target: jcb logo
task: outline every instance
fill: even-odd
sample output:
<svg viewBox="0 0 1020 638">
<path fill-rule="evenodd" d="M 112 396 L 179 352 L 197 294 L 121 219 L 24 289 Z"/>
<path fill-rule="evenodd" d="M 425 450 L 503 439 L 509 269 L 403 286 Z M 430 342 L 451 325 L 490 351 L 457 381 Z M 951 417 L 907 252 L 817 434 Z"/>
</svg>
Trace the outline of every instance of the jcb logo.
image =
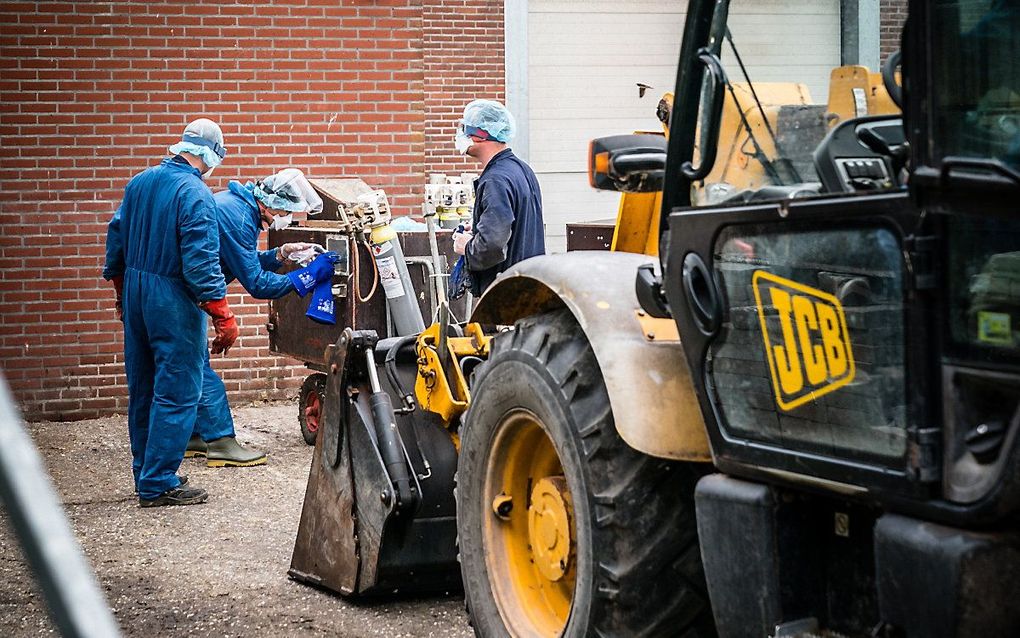
<svg viewBox="0 0 1020 638">
<path fill-rule="evenodd" d="M 790 410 L 850 383 L 854 379 L 855 369 L 843 308 L 834 296 L 763 271 L 756 271 L 753 276 L 753 286 L 776 400 L 781 409 Z M 776 315 L 767 316 L 767 307 L 775 308 Z"/>
</svg>

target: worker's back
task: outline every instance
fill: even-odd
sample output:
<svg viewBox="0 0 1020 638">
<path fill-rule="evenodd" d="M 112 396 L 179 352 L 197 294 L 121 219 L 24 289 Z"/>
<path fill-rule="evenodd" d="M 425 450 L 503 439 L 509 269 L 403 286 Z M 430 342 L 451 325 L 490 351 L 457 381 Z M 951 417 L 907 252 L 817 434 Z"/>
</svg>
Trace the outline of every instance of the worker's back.
<svg viewBox="0 0 1020 638">
<path fill-rule="evenodd" d="M 544 228 L 540 187 L 534 172 L 527 164 L 515 156 L 510 149 L 506 149 L 493 157 L 476 183 L 476 221 L 479 214 L 484 213 L 489 197 L 508 197 L 513 214 L 510 237 L 503 261 L 489 268 L 473 272 L 474 282 L 473 294 L 480 294 L 493 282 L 497 275 L 516 263 L 528 258 L 545 253 Z"/>
<path fill-rule="evenodd" d="M 112 233 L 108 241 L 107 274 L 116 274 L 118 267 L 185 283 L 193 296 L 223 285 L 218 256 L 218 243 L 212 194 L 202 181 L 198 171 L 181 158 L 169 158 L 134 177 L 125 189 L 125 196 L 112 225 L 116 225 L 118 232 Z M 123 264 L 117 264 L 118 254 L 123 255 Z"/>
<path fill-rule="evenodd" d="M 262 253 L 257 249 L 261 228 L 258 205 L 252 190 L 239 182 L 231 180 L 227 190 L 215 193 L 214 198 L 216 209 L 216 223 L 218 227 L 220 263 L 227 283 L 237 279 L 249 294 L 258 299 L 276 299 L 295 289 L 288 278 L 270 271 L 281 265 L 272 256 L 273 252 Z"/>
</svg>

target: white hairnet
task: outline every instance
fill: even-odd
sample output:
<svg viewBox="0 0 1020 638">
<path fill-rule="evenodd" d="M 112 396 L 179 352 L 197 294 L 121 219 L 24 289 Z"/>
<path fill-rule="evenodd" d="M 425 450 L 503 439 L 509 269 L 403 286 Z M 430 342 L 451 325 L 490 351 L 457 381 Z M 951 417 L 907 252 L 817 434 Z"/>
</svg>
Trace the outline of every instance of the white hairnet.
<svg viewBox="0 0 1020 638">
<path fill-rule="evenodd" d="M 210 169 L 220 165 L 227 152 L 223 144 L 224 140 L 222 132 L 219 126 L 211 120 L 206 118 L 199 118 L 188 124 L 184 131 L 180 142 L 167 148 L 171 154 L 189 153 L 202 159 Z"/>
<path fill-rule="evenodd" d="M 309 212 L 316 213 L 321 211 L 323 204 L 321 199 L 299 169 L 289 168 L 280 171 L 256 184 L 253 193 L 257 199 L 270 209 L 292 212 Z"/>
<path fill-rule="evenodd" d="M 505 143 L 513 138 L 516 131 L 516 124 L 513 115 L 500 102 L 489 100 L 479 99 L 471 102 L 465 107 L 462 122 L 466 129 L 473 128 L 482 129 L 494 140 Z M 465 130 L 469 134 L 473 134 L 471 130 Z"/>
</svg>

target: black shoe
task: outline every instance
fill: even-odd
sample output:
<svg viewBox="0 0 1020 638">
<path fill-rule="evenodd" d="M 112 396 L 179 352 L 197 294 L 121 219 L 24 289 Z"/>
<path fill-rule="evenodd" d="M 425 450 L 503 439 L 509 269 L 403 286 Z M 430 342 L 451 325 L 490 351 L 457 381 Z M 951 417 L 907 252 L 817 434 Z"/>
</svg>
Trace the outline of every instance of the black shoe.
<svg viewBox="0 0 1020 638">
<path fill-rule="evenodd" d="M 140 507 L 150 507 L 188 505 L 204 503 L 208 498 L 208 494 L 205 490 L 194 488 L 184 488 L 178 487 L 165 492 L 155 499 L 151 500 L 139 498 L 139 503 Z"/>
<path fill-rule="evenodd" d="M 189 479 L 187 475 L 183 474 L 177 474 L 179 481 L 179 488 L 187 484 Z M 133 492 L 136 494 L 138 493 L 137 486 Z"/>
</svg>

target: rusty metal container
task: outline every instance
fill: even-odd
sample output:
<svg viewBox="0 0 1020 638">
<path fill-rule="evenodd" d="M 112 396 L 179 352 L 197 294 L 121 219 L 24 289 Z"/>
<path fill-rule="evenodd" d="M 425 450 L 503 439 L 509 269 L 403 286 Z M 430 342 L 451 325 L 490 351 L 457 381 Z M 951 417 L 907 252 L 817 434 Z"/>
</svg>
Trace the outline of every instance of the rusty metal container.
<svg viewBox="0 0 1020 638">
<path fill-rule="evenodd" d="M 328 346 L 335 343 L 345 328 L 374 330 L 383 338 L 391 335 L 385 297 L 380 283 L 371 295 L 375 274 L 372 256 L 367 247 L 360 242 L 360 235 L 349 233 L 350 225 L 344 221 L 344 199 L 351 199 L 368 187 L 360 180 L 336 179 L 310 179 L 324 203 L 322 212 L 299 225 L 269 232 L 269 244 L 271 248 L 290 242 L 314 242 L 332 250 L 346 244 L 349 256 L 346 265 L 337 268 L 348 273 L 334 275 L 333 284 L 337 321 L 334 326 L 319 324 L 305 316 L 311 295 L 302 298 L 293 293 L 270 302 L 268 328 L 271 352 L 301 360 L 312 369 L 325 371 L 325 351 Z M 434 319 L 436 304 L 433 280 L 435 273 L 430 254 L 429 238 L 427 232 L 399 232 L 398 236 L 426 326 Z M 440 253 L 446 262 L 443 270 L 447 273 L 457 257 L 452 250 L 451 230 L 438 230 L 437 238 Z M 451 303 L 451 310 L 458 319 L 466 320 L 464 300 Z M 280 273 L 295 268 L 287 265 Z"/>
</svg>

